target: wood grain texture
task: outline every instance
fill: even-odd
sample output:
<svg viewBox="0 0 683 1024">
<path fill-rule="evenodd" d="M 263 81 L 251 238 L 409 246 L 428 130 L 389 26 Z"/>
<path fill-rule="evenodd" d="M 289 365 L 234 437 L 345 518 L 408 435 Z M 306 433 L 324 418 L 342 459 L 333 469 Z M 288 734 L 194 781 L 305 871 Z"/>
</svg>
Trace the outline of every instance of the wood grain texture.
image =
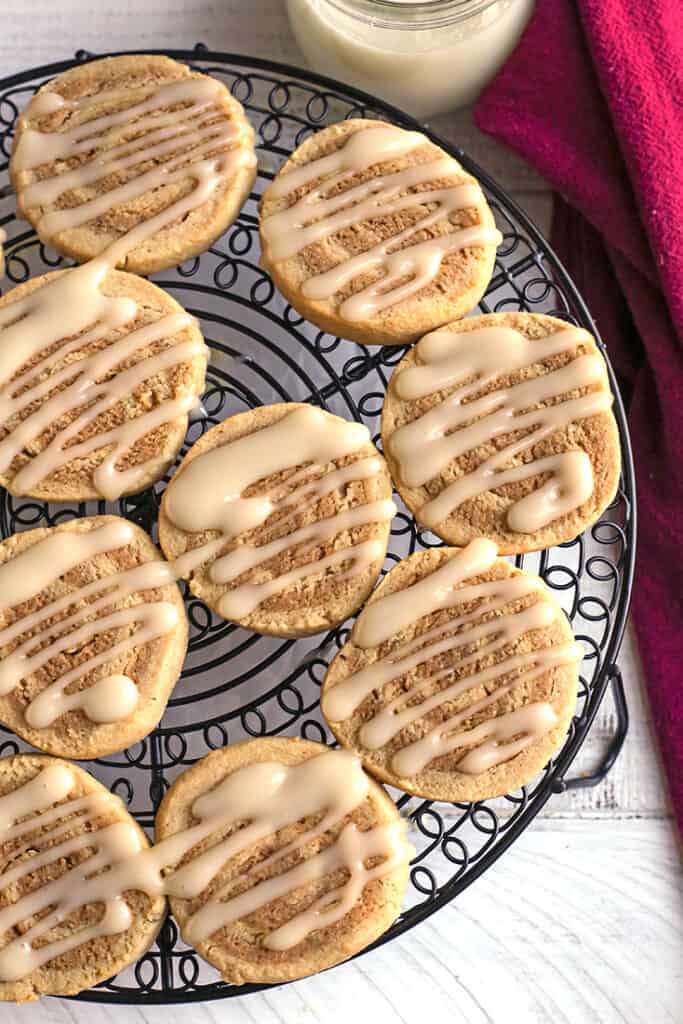
<svg viewBox="0 0 683 1024">
<path fill-rule="evenodd" d="M 680 861 L 642 693 L 642 676 L 633 638 L 629 632 L 620 660 L 631 714 L 631 730 L 620 759 L 604 786 L 560 795 L 549 802 L 540 818 L 499 862 L 451 905 L 394 943 L 329 973 L 283 988 L 230 1001 L 176 1008 L 133 1007 L 108 1009 L 49 999 L 43 1005 L 1 1009 L 5 1024 L 88 1024 L 94 1013 L 103 1024 L 138 1021 L 148 1024 L 212 1024 L 229 1019 L 232 1024 L 302 1024 L 347 1022 L 359 1013 L 376 1024 L 414 1024 L 435 1017 L 461 1024 L 683 1024 L 683 893 Z M 68 58 L 80 47 L 94 51 L 191 46 L 201 40 L 218 49 L 302 64 L 302 59 L 289 33 L 283 0 L 117 0 L 116 5 L 93 0 L 4 0 L 0 12 L 0 76 L 37 64 Z M 468 111 L 434 119 L 433 127 L 463 148 L 505 186 L 545 232 L 549 228 L 551 199 L 547 186 L 528 166 L 475 129 Z M 614 711 L 608 698 L 572 772 L 590 771 L 598 761 L 614 727 Z"/>
<path fill-rule="evenodd" d="M 415 1024 L 436 1019 L 467 1024 L 681 1024 L 683 1003 L 683 889 L 677 851 L 667 822 L 644 820 L 538 822 L 492 869 L 448 907 L 404 937 L 347 965 L 290 986 L 229 1001 L 182 1008 L 91 1008 L 57 1000 L 46 1000 L 40 1007 L 2 1008 L 5 1024 L 84 1024 L 94 1012 L 102 1024 L 142 1021 L 146 1024 L 217 1024 L 228 1019 L 233 1024 L 346 1024 L 358 1013 L 378 1024 Z"/>
</svg>

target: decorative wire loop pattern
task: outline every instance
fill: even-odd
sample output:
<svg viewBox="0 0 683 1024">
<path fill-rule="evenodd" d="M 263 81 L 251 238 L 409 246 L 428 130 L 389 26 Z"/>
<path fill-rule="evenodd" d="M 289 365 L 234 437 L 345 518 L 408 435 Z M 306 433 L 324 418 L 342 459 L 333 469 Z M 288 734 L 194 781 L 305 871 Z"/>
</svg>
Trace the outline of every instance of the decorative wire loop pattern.
<svg viewBox="0 0 683 1024">
<path fill-rule="evenodd" d="M 258 134 L 259 173 L 255 189 L 235 224 L 206 253 L 154 278 L 199 319 L 212 353 L 201 417 L 192 421 L 181 456 L 207 429 L 229 415 L 267 402 L 307 401 L 366 424 L 377 438 L 382 400 L 389 376 L 404 350 L 360 347 L 310 326 L 283 300 L 259 265 L 257 204 L 262 192 L 286 156 L 310 133 L 341 118 L 365 116 L 391 120 L 412 129 L 420 126 L 394 109 L 321 77 L 261 61 L 209 52 L 199 44 L 194 51 L 173 51 L 168 54 L 222 80 L 245 106 Z M 617 498 L 600 522 L 576 540 L 540 554 L 518 557 L 515 562 L 541 575 L 560 601 L 586 651 L 576 715 L 563 749 L 533 784 L 499 799 L 468 805 L 435 804 L 393 792 L 416 850 L 405 911 L 380 942 L 401 934 L 455 896 L 492 863 L 532 819 L 561 781 L 586 735 L 612 674 L 626 619 L 633 572 L 635 529 L 633 466 L 623 411 L 610 370 L 623 453 L 623 474 Z M 93 763 L 94 773 L 122 798 L 142 826 L 150 830 L 158 803 L 178 773 L 214 748 L 250 737 L 285 734 L 331 743 L 319 711 L 319 689 L 328 663 L 348 636 L 348 627 L 299 642 L 255 636 L 221 620 L 184 588 L 190 627 L 190 645 L 185 668 L 158 729 L 133 748 Z M 523 310 L 551 313 L 595 332 L 595 327 L 566 272 L 528 219 L 493 181 L 457 149 L 436 138 L 481 180 L 504 236 L 493 278 L 480 307 L 481 312 Z M 167 919 L 154 946 L 136 965 L 79 998 L 103 1003 L 187 1002 L 235 995 L 254 988 L 226 985 L 180 938 L 175 921 Z M 19 220 L 6 173 L 17 116 L 36 89 L 55 74 L 94 56 L 79 50 L 75 60 L 26 72 L 0 82 L 0 226 L 7 232 L 6 259 L 10 286 L 67 263 Z M 51 505 L 0 494 L 1 535 L 107 511 L 125 515 L 155 536 L 158 502 L 166 480 L 154 488 L 111 505 L 100 502 Z M 385 569 L 416 549 L 440 543 L 433 535 L 420 530 L 400 502 Z M 27 747 L 4 729 L 0 731 L 0 755 L 5 756 Z"/>
</svg>

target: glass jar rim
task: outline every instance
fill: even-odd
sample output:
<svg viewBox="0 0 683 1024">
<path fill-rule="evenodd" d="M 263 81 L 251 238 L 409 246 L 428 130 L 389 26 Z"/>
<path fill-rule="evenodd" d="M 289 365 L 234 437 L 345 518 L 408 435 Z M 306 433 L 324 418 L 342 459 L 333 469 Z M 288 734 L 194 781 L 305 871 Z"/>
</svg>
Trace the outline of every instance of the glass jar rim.
<svg viewBox="0 0 683 1024">
<path fill-rule="evenodd" d="M 455 24 L 466 20 L 481 13 L 499 0 L 412 0 L 408 2 L 400 0 L 323 0 L 330 6 L 361 21 L 378 27 L 403 30 L 413 30 L 417 27 L 422 28 L 437 28 Z"/>
</svg>

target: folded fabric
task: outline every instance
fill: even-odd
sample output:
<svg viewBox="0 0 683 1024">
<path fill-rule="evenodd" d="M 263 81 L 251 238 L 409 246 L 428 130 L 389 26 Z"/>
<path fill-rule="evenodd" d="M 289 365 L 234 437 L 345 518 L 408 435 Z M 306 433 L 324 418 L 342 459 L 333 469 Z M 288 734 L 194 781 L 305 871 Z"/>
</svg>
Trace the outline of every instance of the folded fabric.
<svg viewBox="0 0 683 1024">
<path fill-rule="evenodd" d="M 538 0 L 536 11 L 517 49 L 481 98 L 474 113 L 479 127 L 514 148 L 557 190 L 552 240 L 585 298 L 603 336 L 627 400 L 638 487 L 639 537 L 633 616 L 656 729 L 677 820 L 683 835 L 683 346 L 683 79 L 683 5 L 669 0 L 649 0 L 646 8 L 629 0 Z"/>
</svg>

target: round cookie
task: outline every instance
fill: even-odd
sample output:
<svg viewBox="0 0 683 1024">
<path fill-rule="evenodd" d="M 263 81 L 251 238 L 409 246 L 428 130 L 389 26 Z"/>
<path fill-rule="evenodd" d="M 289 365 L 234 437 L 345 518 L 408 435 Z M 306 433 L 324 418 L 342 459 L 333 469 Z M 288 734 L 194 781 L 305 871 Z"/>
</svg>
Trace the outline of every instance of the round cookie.
<svg viewBox="0 0 683 1024">
<path fill-rule="evenodd" d="M 508 793 L 529 782 L 563 744 L 575 706 L 578 686 L 578 662 L 583 654 L 562 611 L 541 580 L 496 557 L 494 544 L 481 538 L 462 550 L 443 548 L 415 552 L 388 572 L 358 618 L 348 640 L 330 665 L 323 684 L 321 705 L 325 718 L 340 742 L 363 759 L 364 767 L 381 780 L 423 798 L 456 802 L 482 800 Z"/>
<path fill-rule="evenodd" d="M 478 536 L 490 537 L 503 555 L 538 550 L 572 539 L 597 520 L 613 499 L 618 486 L 621 462 L 619 438 L 605 363 L 591 334 L 554 317 L 527 313 L 504 313 L 473 317 L 446 326 L 422 339 L 399 363 L 389 382 L 382 413 L 383 449 L 397 490 L 420 524 L 450 544 L 461 546 Z"/>
<path fill-rule="evenodd" d="M 432 328 L 468 313 L 484 294 L 493 270 L 496 247 L 500 240 L 492 214 L 476 180 L 451 157 L 424 136 L 373 120 L 351 119 L 329 126 L 304 141 L 292 154 L 264 194 L 260 209 L 262 263 L 293 308 L 324 330 L 364 344 L 404 345 Z"/>
<path fill-rule="evenodd" d="M 179 209 L 172 222 L 137 242 L 118 265 L 134 273 L 147 274 L 180 264 L 205 250 L 235 219 L 248 196 L 255 177 L 254 134 L 242 108 L 221 82 L 164 56 L 140 54 L 105 58 L 68 69 L 40 89 L 19 119 L 9 168 L 21 215 L 32 224 L 43 241 L 80 261 L 91 259 L 129 231 L 182 200 L 212 171 L 207 162 L 217 158 L 216 179 L 192 209 Z"/>
<path fill-rule="evenodd" d="M 34 746 L 51 754 L 79 759 L 99 757 L 124 749 L 148 735 L 159 721 L 182 668 L 189 634 L 183 601 L 172 572 L 144 531 L 119 517 L 99 516 L 70 520 L 52 528 L 41 528 L 13 535 L 0 544 L 0 721 Z"/>
<path fill-rule="evenodd" d="M 197 322 L 165 291 L 138 276 L 113 270 L 98 277 L 90 264 L 69 270 L 53 272 L 27 281 L 0 298 L 0 340 L 7 353 L 0 376 L 0 483 L 13 494 L 51 501 L 81 501 L 103 497 L 109 500 L 141 490 L 160 479 L 179 451 L 187 432 L 188 414 L 203 392 L 207 353 Z"/>
<path fill-rule="evenodd" d="M 318 743 L 290 738 L 267 738 L 227 746 L 208 755 L 176 779 L 161 804 L 156 819 L 156 844 L 175 841 L 184 830 L 201 827 L 204 836 L 180 861 L 180 872 L 187 863 L 197 864 L 197 858 L 221 834 L 226 844 L 224 861 L 215 861 L 200 882 L 192 877 L 193 894 L 187 899 L 173 893 L 178 881 L 168 869 L 165 876 L 172 909 L 184 939 L 217 969 L 227 983 L 279 983 L 310 975 L 349 958 L 379 937 L 398 916 L 406 889 L 411 852 L 398 811 L 385 792 L 362 772 L 359 761 L 344 751 L 333 751 Z M 215 827 L 202 828 L 214 813 Z"/>
<path fill-rule="evenodd" d="M 159 514 L 159 538 L 163 551 L 182 577 L 189 579 L 190 591 L 227 619 L 261 634 L 288 637 L 305 636 L 335 627 L 359 608 L 372 590 L 383 564 L 395 507 L 391 501 L 391 485 L 384 461 L 376 451 L 366 427 L 302 403 L 285 403 L 259 407 L 231 417 L 204 434 L 190 449 L 164 493 Z"/>
<path fill-rule="evenodd" d="M 0 1000 L 22 1003 L 35 1000 L 44 995 L 71 996 L 108 979 L 143 955 L 156 937 L 165 915 L 166 899 L 134 889 L 122 891 L 107 909 L 100 900 L 79 904 L 84 892 L 82 866 L 101 852 L 106 830 L 130 851 L 149 849 L 147 838 L 120 801 L 85 770 L 67 762 L 42 756 L 25 754 L 0 759 L 0 817 L 6 827 L 0 847 Z M 103 923 L 105 934 L 83 936 L 83 942 L 60 952 L 35 967 L 26 961 L 27 926 L 39 927 L 38 912 L 49 911 L 47 901 L 21 916 L 15 916 L 17 927 L 5 928 L 12 906 L 30 891 L 34 902 L 42 887 L 59 885 L 59 878 L 68 878 L 66 891 L 61 892 L 61 899 L 71 900 L 71 907 L 59 906 L 65 916 L 43 935 L 35 937 L 35 949 L 39 954 L 46 943 L 66 941 L 69 946 L 73 935 Z M 19 828 L 13 823 L 32 812 L 41 814 L 34 828 L 26 817 Z M 54 852 L 41 863 L 41 858 L 50 848 Z M 79 836 L 88 839 L 79 847 Z"/>
</svg>

